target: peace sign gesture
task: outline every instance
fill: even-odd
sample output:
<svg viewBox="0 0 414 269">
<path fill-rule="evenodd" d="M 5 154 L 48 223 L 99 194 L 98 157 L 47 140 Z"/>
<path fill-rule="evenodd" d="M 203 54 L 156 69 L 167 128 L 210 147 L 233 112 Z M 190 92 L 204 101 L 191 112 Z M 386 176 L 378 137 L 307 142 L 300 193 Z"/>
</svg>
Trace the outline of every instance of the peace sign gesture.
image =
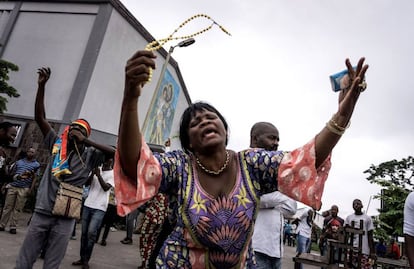
<svg viewBox="0 0 414 269">
<path fill-rule="evenodd" d="M 347 67 L 349 79 L 350 87 L 345 89 L 341 90 L 338 100 L 339 104 L 338 109 L 338 115 L 345 117 L 348 121 L 351 117 L 357 102 L 361 93 L 366 89 L 367 85 L 365 81 L 365 74 L 369 66 L 364 64 L 365 58 L 360 58 L 357 65 L 356 69 L 354 69 L 349 59 L 346 59 L 345 63 Z"/>
</svg>

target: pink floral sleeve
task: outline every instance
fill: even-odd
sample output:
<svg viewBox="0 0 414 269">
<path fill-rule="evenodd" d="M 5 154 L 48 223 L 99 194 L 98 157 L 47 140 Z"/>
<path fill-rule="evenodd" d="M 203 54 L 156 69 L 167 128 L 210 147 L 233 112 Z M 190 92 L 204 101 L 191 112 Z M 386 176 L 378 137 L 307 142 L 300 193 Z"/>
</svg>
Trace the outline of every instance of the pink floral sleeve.
<svg viewBox="0 0 414 269">
<path fill-rule="evenodd" d="M 115 157 L 114 169 L 115 189 L 115 194 L 117 202 L 117 211 L 120 216 L 124 216 L 140 206 L 157 194 L 161 180 L 161 168 L 159 162 L 153 155 L 150 149 L 143 139 L 142 141 L 142 146 L 140 156 L 137 166 L 137 181 L 135 182 L 124 174 L 120 162 L 118 149 L 116 152 Z"/>
<path fill-rule="evenodd" d="M 285 154 L 279 167 L 278 188 L 281 192 L 294 199 L 312 207 L 318 211 L 321 207 L 321 200 L 325 182 L 331 165 L 329 156 L 317 170 L 315 168 L 315 158 L 314 139 L 306 145 L 291 152 Z M 137 165 L 137 180 L 134 181 L 123 173 L 120 163 L 118 150 L 115 155 L 114 175 L 115 177 L 115 193 L 117 201 L 117 209 L 119 215 L 124 216 L 138 207 L 143 204 L 157 194 L 161 180 L 161 168 L 159 163 L 152 153 L 145 141 L 142 141 L 142 146 L 140 159 Z"/>
<path fill-rule="evenodd" d="M 330 156 L 326 159 L 318 169 L 315 169 L 315 148 L 314 139 L 302 147 L 285 154 L 280 165 L 278 175 L 278 190 L 288 196 L 294 199 L 312 207 L 316 210 L 320 209 L 322 204 L 321 200 L 325 182 L 327 179 L 330 168 L 331 167 Z"/>
</svg>

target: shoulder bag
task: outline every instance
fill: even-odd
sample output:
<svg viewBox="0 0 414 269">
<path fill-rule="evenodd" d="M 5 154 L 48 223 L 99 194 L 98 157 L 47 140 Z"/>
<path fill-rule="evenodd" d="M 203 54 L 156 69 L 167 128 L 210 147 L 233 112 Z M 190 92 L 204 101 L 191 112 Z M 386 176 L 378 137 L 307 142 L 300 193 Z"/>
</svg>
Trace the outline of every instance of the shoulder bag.
<svg viewBox="0 0 414 269">
<path fill-rule="evenodd" d="M 83 190 L 81 187 L 77 187 L 59 180 L 59 189 L 58 189 L 54 205 L 52 212 L 53 215 L 58 216 L 69 218 L 73 218 L 79 220 L 81 215 L 82 200 L 82 196 Z"/>
</svg>

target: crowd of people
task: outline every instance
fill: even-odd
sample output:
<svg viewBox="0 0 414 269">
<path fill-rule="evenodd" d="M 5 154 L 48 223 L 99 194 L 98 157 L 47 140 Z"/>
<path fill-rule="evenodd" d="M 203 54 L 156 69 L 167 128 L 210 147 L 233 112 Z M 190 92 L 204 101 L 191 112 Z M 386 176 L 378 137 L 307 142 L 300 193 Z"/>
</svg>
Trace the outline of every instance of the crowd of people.
<svg viewBox="0 0 414 269">
<path fill-rule="evenodd" d="M 101 229 L 103 233 L 100 243 L 104 246 L 115 216 L 126 216 L 126 236 L 120 243 L 132 245 L 134 229 L 140 234 L 140 253 L 143 259 L 142 268 L 282 268 L 283 246 L 296 246 L 298 254 L 311 251 L 314 215 L 321 207 L 323 186 L 328 176 L 331 164 L 330 157 L 333 149 L 347 128 L 360 96 L 366 87 L 365 76 L 368 67 L 362 57 L 355 67 L 346 59 L 348 82 L 339 93 L 337 111 L 322 129 L 308 143 L 290 151 L 279 151 L 279 130 L 270 122 L 258 122 L 251 127 L 250 148 L 238 152 L 228 149 L 229 127 L 223 115 L 213 106 L 205 102 L 197 102 L 189 105 L 181 116 L 179 135 L 181 149 L 152 152 L 143 138 L 138 120 L 140 95 L 155 65 L 155 54 L 150 51 L 138 51 L 128 60 L 125 70 L 125 81 L 117 146 L 99 144 L 90 139 L 92 128 L 86 119 L 75 119 L 58 135 L 46 119 L 44 99 L 46 85 L 51 75 L 51 68 L 43 67 L 38 70 L 38 87 L 35 102 L 35 120 L 44 138 L 44 144 L 52 155 L 38 186 L 35 206 L 24 241 L 16 259 L 16 269 L 30 269 L 41 254 L 44 260 L 44 268 L 58 268 L 65 255 L 68 243 L 75 229 L 76 219 L 80 219 L 81 233 L 79 259 L 71 264 L 88 269 L 95 243 L 99 242 Z M 36 148 L 29 148 L 24 157 L 14 163 L 11 181 L 4 185 L 5 198 L 0 225 L 0 231 L 5 231 L 7 223 L 11 234 L 17 233 L 17 217 L 23 206 L 28 193 L 33 192 L 40 165 L 35 158 Z M 364 232 L 362 246 L 362 268 L 371 268 L 370 258 L 379 254 L 381 244 L 374 246 L 372 219 L 363 212 L 361 200 L 355 199 L 352 204 L 354 213 L 343 219 L 338 216 L 339 209 L 335 204 L 326 213 L 321 235 L 318 240 L 321 256 L 325 253 L 327 240 L 337 238 L 340 228 L 362 220 Z M 407 199 L 404 224 L 407 245 L 414 244 L 413 199 L 411 194 Z M 13 142 L 16 135 L 16 128 L 4 122 L 0 124 L 0 141 L 3 147 Z M 75 210 L 59 211 L 62 196 L 66 195 L 65 188 L 81 194 L 65 201 Z M 384 254 L 400 258 L 399 247 L 391 241 Z M 289 219 L 297 213 L 297 201 L 309 207 L 293 221 Z M 7 153 L 0 147 L 0 166 L 6 166 Z M 83 186 L 89 186 L 88 196 L 81 201 Z M 413 264 L 413 247 L 406 252 L 409 259 Z M 142 217 L 137 226 L 137 217 L 140 212 Z M 295 264 L 295 268 L 302 268 L 300 264 Z M 81 206 L 73 203 L 78 199 Z"/>
</svg>

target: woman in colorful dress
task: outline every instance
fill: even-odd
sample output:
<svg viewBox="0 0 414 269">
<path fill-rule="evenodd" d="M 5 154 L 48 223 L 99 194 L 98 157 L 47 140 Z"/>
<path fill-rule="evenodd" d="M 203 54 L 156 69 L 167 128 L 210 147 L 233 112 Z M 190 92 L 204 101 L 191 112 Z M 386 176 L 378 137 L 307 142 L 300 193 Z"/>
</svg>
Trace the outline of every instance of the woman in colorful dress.
<svg viewBox="0 0 414 269">
<path fill-rule="evenodd" d="M 157 259 L 157 268 L 255 268 L 254 256 L 251 247 L 251 238 L 261 195 L 277 190 L 316 209 L 321 208 L 321 198 L 324 184 L 330 168 L 330 153 L 344 132 L 349 122 L 361 92 L 365 89 L 366 84 L 362 82 L 367 68 L 362 57 L 355 70 L 347 59 L 346 64 L 351 85 L 340 93 L 338 111 L 321 131 L 307 144 L 290 152 L 249 149 L 237 152 L 227 149 L 228 135 L 228 126 L 223 116 L 211 105 L 201 102 L 190 105 L 183 113 L 180 126 L 180 139 L 182 150 L 175 150 L 164 153 L 152 153 L 142 136 L 138 121 L 138 102 L 143 86 L 149 78 L 150 68 L 155 68 L 155 53 L 147 51 L 137 51 L 127 63 L 125 87 L 122 107 L 115 167 L 114 171 L 119 214 L 127 214 L 153 197 L 159 192 L 167 194 L 170 201 L 175 201 L 173 214 L 176 219 L 176 225 L 162 247 Z"/>
</svg>

